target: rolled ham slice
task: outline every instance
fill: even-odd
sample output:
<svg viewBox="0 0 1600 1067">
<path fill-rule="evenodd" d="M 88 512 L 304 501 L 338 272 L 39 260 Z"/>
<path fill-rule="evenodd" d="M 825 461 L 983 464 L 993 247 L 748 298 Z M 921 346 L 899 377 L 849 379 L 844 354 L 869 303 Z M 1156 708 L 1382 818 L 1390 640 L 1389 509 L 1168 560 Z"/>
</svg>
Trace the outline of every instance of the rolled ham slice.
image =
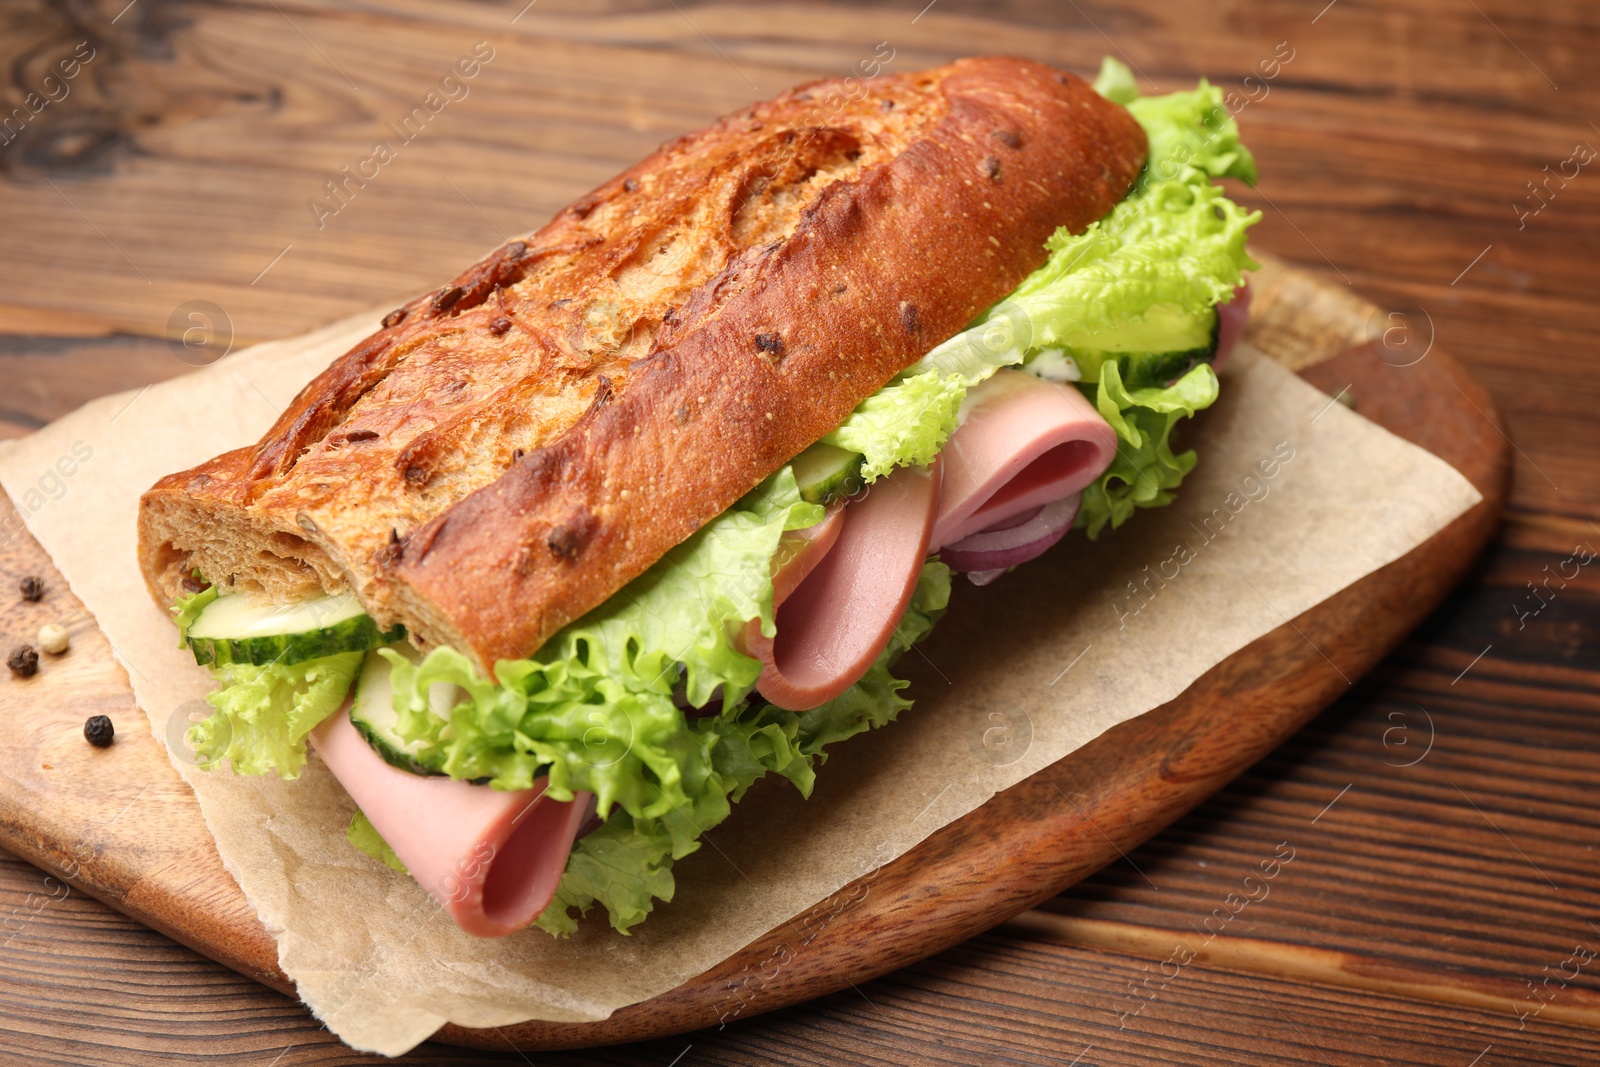
<svg viewBox="0 0 1600 1067">
<path fill-rule="evenodd" d="M 840 523 L 830 548 L 796 555 L 775 574 L 776 637 L 767 639 L 753 622 L 743 634 L 746 652 L 764 663 L 756 688 L 767 701 L 786 710 L 809 710 L 841 694 L 864 675 L 884 649 L 909 602 L 926 557 L 939 498 L 939 463 L 924 468 L 903 467 L 883 478 L 829 520 Z"/>
<path fill-rule="evenodd" d="M 313 730 L 313 743 L 325 763 L 413 876 L 467 933 L 482 937 L 503 936 L 529 926 L 552 900 L 579 828 L 589 818 L 592 796 L 583 792 L 567 803 L 544 797 L 543 778 L 529 791 L 508 792 L 442 777 L 423 777 L 392 767 L 374 751 L 341 710 Z"/>
<path fill-rule="evenodd" d="M 1115 432 L 1084 395 L 1073 386 L 1044 381 L 1024 372 L 1002 368 L 968 392 L 963 421 L 940 452 L 944 471 L 939 510 L 930 542 L 935 550 L 1082 491 L 1104 473 L 1115 456 L 1117 441 Z"/>
</svg>

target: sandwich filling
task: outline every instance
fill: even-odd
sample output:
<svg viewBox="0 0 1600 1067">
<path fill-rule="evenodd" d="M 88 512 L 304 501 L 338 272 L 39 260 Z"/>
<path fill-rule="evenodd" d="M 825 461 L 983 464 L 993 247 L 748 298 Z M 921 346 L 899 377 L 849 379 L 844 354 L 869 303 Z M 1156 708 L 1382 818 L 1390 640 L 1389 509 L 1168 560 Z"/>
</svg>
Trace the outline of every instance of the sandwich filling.
<svg viewBox="0 0 1600 1067">
<path fill-rule="evenodd" d="M 280 611 L 274 622 L 245 618 L 236 599 L 205 587 L 174 606 L 185 639 L 222 684 L 208 699 L 216 712 L 189 732 L 202 766 L 294 778 L 305 768 L 307 737 L 359 806 L 350 842 L 414 875 L 467 932 L 494 937 L 529 925 L 566 935 L 595 904 L 625 933 L 674 892 L 672 868 L 759 778 L 774 772 L 808 794 L 828 745 L 890 721 L 911 705 L 892 669 L 901 654 L 930 631 L 948 603 L 952 571 L 982 586 L 1050 548 L 1075 528 L 1096 539 L 1141 509 L 1169 504 L 1197 455 L 1172 449 L 1176 425 L 1216 401 L 1218 363 L 1242 329 L 1246 230 L 1260 218 L 1227 199 L 1216 178 L 1255 179 L 1255 165 L 1215 87 L 1141 98 L 1126 67 L 1107 58 L 1094 88 L 1129 109 L 1148 135 L 1149 161 L 1127 197 L 1082 233 L 1056 232 L 1046 262 L 1006 298 L 867 399 L 842 424 L 529 658 L 499 661 L 491 678 L 458 650 L 438 646 L 423 656 L 338 596 Z"/>
</svg>

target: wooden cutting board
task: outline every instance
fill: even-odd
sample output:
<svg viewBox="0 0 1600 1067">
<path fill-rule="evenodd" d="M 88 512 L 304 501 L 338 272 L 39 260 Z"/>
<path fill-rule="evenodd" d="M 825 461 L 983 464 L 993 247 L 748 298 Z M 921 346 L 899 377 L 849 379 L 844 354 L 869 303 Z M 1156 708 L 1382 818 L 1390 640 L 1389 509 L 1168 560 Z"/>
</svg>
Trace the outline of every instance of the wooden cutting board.
<svg viewBox="0 0 1600 1067">
<path fill-rule="evenodd" d="M 1505 502 L 1509 446 L 1489 397 L 1456 362 L 1349 292 L 1269 260 L 1257 276 L 1250 341 L 1331 395 L 1353 399 L 1359 413 L 1450 462 L 1478 487 L 1485 500 L 1418 548 L 1248 646 L 1207 672 L 1177 699 L 1113 730 L 932 835 L 915 848 L 678 988 L 595 1023 L 528 1023 L 482 1031 L 447 1025 L 437 1039 L 468 1046 L 543 1049 L 623 1042 L 713 1026 L 842 989 L 942 950 L 1042 901 L 1124 854 L 1183 814 L 1292 734 L 1393 648 L 1459 580 L 1490 536 Z M 275 945 L 222 865 L 194 799 L 149 731 L 106 641 L 0 495 L 1 616 L 9 650 L 50 620 L 69 624 L 73 645 L 64 657 L 48 657 L 37 677 L 0 681 L 0 845 L 76 887 L 239 972 L 292 995 L 292 984 L 278 967 Z M 108 714 L 122 731 L 111 750 L 94 750 L 83 741 L 81 725 L 90 714 Z M 40 603 L 21 602 L 11 591 L 28 574 L 44 578 L 49 590 Z"/>
</svg>

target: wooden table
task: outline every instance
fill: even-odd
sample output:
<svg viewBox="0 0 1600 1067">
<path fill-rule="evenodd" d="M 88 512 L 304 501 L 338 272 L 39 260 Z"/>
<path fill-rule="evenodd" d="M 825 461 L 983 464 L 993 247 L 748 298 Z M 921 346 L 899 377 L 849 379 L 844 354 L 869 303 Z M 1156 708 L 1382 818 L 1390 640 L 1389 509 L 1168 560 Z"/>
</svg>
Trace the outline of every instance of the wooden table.
<svg viewBox="0 0 1600 1067">
<path fill-rule="evenodd" d="M 1447 347 L 1492 390 L 1516 445 L 1512 512 L 1476 574 L 1411 640 L 1281 750 L 1136 852 L 1043 907 L 931 960 L 835 997 L 684 1038 L 585 1055 L 482 1054 L 429 1044 L 406 1059 L 418 1063 L 1045 1063 L 1572 1064 L 1595 1061 L 1600 1014 L 1600 729 L 1600 563 L 1578 564 L 1600 548 L 1600 382 L 1593 370 L 1600 183 L 1585 164 L 1600 146 L 1600 92 L 1591 76 L 1600 27 L 1587 5 L 1463 1 L 1201 4 L 918 1 L 844 5 L 432 0 L 244 0 L 224 7 L 118 0 L 55 6 L 38 0 L 0 10 L 10 107 L 30 91 L 60 93 L 0 150 L 0 431 L 21 435 L 93 397 L 178 374 L 234 345 L 292 334 L 430 284 L 672 136 L 750 99 L 893 52 L 890 70 L 913 69 L 970 52 L 1016 52 L 1089 73 L 1112 50 L 1162 90 L 1206 74 L 1238 95 L 1246 137 L 1261 162 L 1259 245 L 1393 309 L 1391 343 Z M 0 964 L 0 1060 L 8 1064 L 362 1064 L 299 1007 L 8 858 L 0 857 L 0 916 L 10 916 Z M 334 201 L 325 190 L 481 40 L 494 57 L 374 178 Z M 1293 858 L 1262 899 L 1233 914 L 1244 874 L 1292 849 Z M 70 82 L 43 81 L 59 59 L 82 60 Z"/>
</svg>

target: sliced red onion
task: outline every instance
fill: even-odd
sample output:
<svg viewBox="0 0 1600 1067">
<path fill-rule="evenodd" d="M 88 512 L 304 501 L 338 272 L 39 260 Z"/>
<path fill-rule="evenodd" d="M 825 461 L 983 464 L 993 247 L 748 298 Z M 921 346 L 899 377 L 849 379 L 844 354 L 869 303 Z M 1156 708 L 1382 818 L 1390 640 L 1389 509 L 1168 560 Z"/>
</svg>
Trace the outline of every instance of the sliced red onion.
<svg viewBox="0 0 1600 1067">
<path fill-rule="evenodd" d="M 966 572 L 966 576 L 971 583 L 976 586 L 983 586 L 991 583 L 1011 568 L 995 568 L 987 570 Z"/>
<path fill-rule="evenodd" d="M 1216 351 L 1212 361 L 1213 368 L 1220 369 L 1242 335 L 1248 322 L 1251 296 L 1249 284 L 1245 283 L 1235 289 L 1233 298 L 1229 303 L 1217 305 L 1218 323 L 1218 335 Z"/>
<path fill-rule="evenodd" d="M 1035 558 L 1064 537 L 1071 527 L 1079 508 L 1081 494 L 1074 495 L 1045 505 L 1027 521 L 1007 528 L 985 530 L 940 549 L 939 558 L 954 570 L 967 572 L 1000 571 Z"/>
<path fill-rule="evenodd" d="M 992 533 L 1011 529 L 1031 520 L 1041 512 L 1045 505 L 1040 505 L 1023 511 L 983 528 L 977 533 Z"/>
<path fill-rule="evenodd" d="M 720 715 L 723 709 L 722 692 L 719 690 L 713 694 L 703 707 L 697 708 L 688 701 L 686 681 L 681 679 L 673 689 L 672 698 L 676 706 L 690 719 L 710 717 Z"/>
</svg>

